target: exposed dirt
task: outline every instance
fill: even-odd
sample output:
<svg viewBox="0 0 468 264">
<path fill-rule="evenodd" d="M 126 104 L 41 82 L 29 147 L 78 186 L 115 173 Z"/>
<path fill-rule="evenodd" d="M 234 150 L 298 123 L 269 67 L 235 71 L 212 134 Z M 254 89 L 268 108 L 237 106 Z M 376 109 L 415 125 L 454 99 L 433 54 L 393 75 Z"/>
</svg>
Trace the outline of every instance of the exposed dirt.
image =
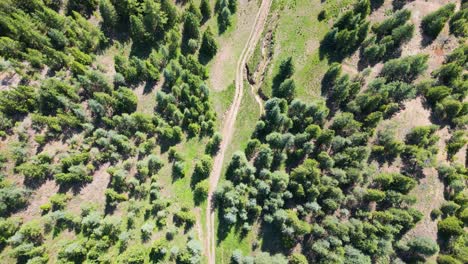
<svg viewBox="0 0 468 264">
<path fill-rule="evenodd" d="M 439 207 L 444 201 L 443 191 L 444 187 L 443 183 L 439 180 L 437 172 L 435 168 L 429 168 L 424 170 L 425 177 L 420 180 L 417 186 L 410 192 L 417 197 L 417 203 L 413 206 L 417 209 L 424 215 L 423 219 L 412 229 L 408 232 L 407 237 L 415 237 L 419 236 L 428 237 L 436 241 L 437 237 L 437 221 L 433 221 L 430 215 L 432 210 Z"/>
<path fill-rule="evenodd" d="M 437 240 L 437 221 L 433 221 L 430 216 L 432 210 L 440 207 L 444 200 L 444 184 L 439 180 L 437 172 L 435 168 L 427 168 L 423 171 L 425 177 L 419 180 L 418 185 L 410 193 L 416 197 L 417 201 L 414 207 L 420 211 L 424 216 L 422 220 L 404 237 L 409 238 L 417 236 L 421 236 L 428 237 L 434 240 Z M 395 129 L 396 137 L 400 140 L 404 140 L 406 134 L 410 132 L 412 128 L 419 126 L 426 126 L 432 124 L 430 118 L 431 113 L 429 109 L 424 108 L 422 100 L 420 97 L 409 101 L 404 104 L 404 109 L 398 113 L 392 118 L 383 122 L 379 125 L 380 129 Z M 445 142 L 450 136 L 448 129 L 446 127 L 435 132 L 440 138 L 437 144 L 438 149 L 437 162 L 445 162 L 446 158 Z M 400 172 L 401 161 L 399 158 L 390 165 L 386 164 L 378 169 L 382 172 Z"/>
<path fill-rule="evenodd" d="M 152 114 L 154 113 L 154 109 L 156 105 L 156 92 L 160 90 L 161 90 L 162 85 L 164 82 L 164 78 L 162 75 L 161 78 L 158 83 L 151 87 L 146 87 L 145 85 L 141 85 L 136 88 L 135 88 L 134 92 L 138 99 L 137 110 L 137 112 L 141 112 L 147 114 Z"/>
<path fill-rule="evenodd" d="M 400 9 L 407 9 L 411 11 L 411 17 L 409 21 L 415 25 L 414 35 L 412 39 L 401 47 L 401 57 L 419 54 L 429 54 L 428 65 L 428 69 L 423 77 L 427 77 L 432 71 L 440 67 L 440 65 L 444 62 L 445 56 L 449 54 L 458 44 L 457 40 L 454 36 L 449 34 L 449 30 L 448 23 L 436 39 L 432 41 L 429 41 L 423 37 L 420 26 L 423 17 L 448 3 L 457 3 L 457 9 L 459 9 L 459 1 L 453 0 L 433 0 L 429 1 L 421 0 L 416 0 L 414 1 L 409 1 Z M 396 10 L 393 11 L 392 0 L 385 0 L 384 4 L 370 14 L 369 19 L 372 23 L 380 22 L 393 15 Z M 346 64 L 351 68 L 358 69 L 359 56 L 360 52 L 358 49 L 352 56 L 344 60 L 344 64 Z M 371 70 L 375 68 L 375 66 L 371 66 Z"/>
<path fill-rule="evenodd" d="M 214 160 L 214 164 L 212 172 L 210 176 L 210 184 L 208 196 L 207 210 L 206 214 L 207 218 L 207 225 L 206 244 L 208 263 L 214 264 L 216 260 L 215 255 L 216 251 L 215 236 L 215 211 L 213 207 L 213 193 L 216 189 L 220 177 L 225 154 L 232 137 L 234 130 L 234 126 L 240 106 L 244 90 L 244 82 L 245 66 L 248 59 L 254 51 L 255 47 L 261 36 L 264 26 L 266 22 L 271 4 L 271 0 L 263 0 L 254 23 L 248 40 L 237 63 L 236 76 L 235 82 L 236 88 L 234 99 L 232 105 L 229 110 L 224 121 L 222 132 L 223 139 L 220 146 L 220 149 Z"/>
<path fill-rule="evenodd" d="M 431 125 L 430 117 L 431 113 L 429 109 L 425 109 L 423 105 L 421 97 L 418 97 L 414 99 L 404 103 L 404 109 L 398 113 L 390 119 L 384 121 L 379 124 L 379 129 L 390 127 L 393 127 L 395 130 L 397 139 L 404 141 L 405 135 L 409 133 L 411 129 L 417 126 L 424 126 Z"/>
<path fill-rule="evenodd" d="M 21 80 L 21 76 L 18 74 L 17 74 L 14 72 L 8 71 L 10 72 L 1 72 L 0 75 L 0 91 L 5 90 L 7 90 L 18 85 L 19 84 Z"/>
<path fill-rule="evenodd" d="M 24 222 L 28 222 L 41 216 L 41 211 L 40 206 L 48 202 L 50 197 L 54 194 L 58 192 L 59 187 L 52 178 L 51 180 L 48 180 L 37 189 L 34 192 L 29 200 L 30 202 L 26 209 L 19 212 L 14 215 L 21 218 L 22 218 Z"/>
<path fill-rule="evenodd" d="M 104 208 L 105 204 L 105 192 L 109 183 L 110 179 L 110 175 L 106 171 L 110 165 L 109 163 L 104 163 L 93 175 L 93 181 L 83 187 L 77 195 L 71 199 L 66 208 L 71 212 L 75 214 L 80 214 L 81 204 L 88 201 L 91 201 L 102 209 Z"/>
<path fill-rule="evenodd" d="M 413 38 L 402 47 L 402 56 L 414 55 L 422 53 L 429 54 L 428 67 L 428 73 L 429 73 L 438 68 L 443 62 L 445 58 L 445 55 L 449 54 L 458 44 L 456 39 L 453 35 L 449 35 L 449 30 L 448 23 L 436 39 L 431 42 L 423 38 L 423 36 L 419 27 L 424 16 L 438 9 L 449 2 L 458 4 L 459 1 L 449 0 L 451 1 L 441 0 L 431 1 L 417 0 L 404 5 L 404 8 L 411 10 L 412 14 L 411 15 L 410 21 L 416 26 Z"/>
<path fill-rule="evenodd" d="M 235 29 L 231 32 L 225 32 L 223 36 L 220 39 L 218 52 L 216 56 L 213 60 L 210 72 L 210 86 L 216 91 L 221 91 L 226 89 L 232 82 L 235 77 L 234 75 L 236 59 L 236 49 L 238 53 L 243 47 L 241 46 L 244 40 L 247 41 L 251 28 L 254 23 L 255 15 L 256 15 L 257 1 L 247 0 L 239 0 L 239 9 L 237 13 L 237 19 L 238 18 Z"/>
</svg>

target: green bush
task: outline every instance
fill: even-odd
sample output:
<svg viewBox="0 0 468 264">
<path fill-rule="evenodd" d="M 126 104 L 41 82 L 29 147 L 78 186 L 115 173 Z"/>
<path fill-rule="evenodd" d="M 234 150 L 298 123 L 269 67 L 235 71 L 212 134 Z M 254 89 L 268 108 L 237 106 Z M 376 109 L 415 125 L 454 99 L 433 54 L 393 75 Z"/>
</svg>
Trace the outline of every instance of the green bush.
<svg viewBox="0 0 468 264">
<path fill-rule="evenodd" d="M 194 196 L 197 202 L 198 201 L 200 203 L 204 201 L 205 201 L 208 196 L 209 187 L 209 183 L 207 179 L 204 180 L 199 182 L 195 185 Z"/>
<path fill-rule="evenodd" d="M 439 251 L 439 248 L 436 242 L 429 238 L 423 237 L 416 237 L 408 242 L 407 245 L 408 246 L 410 251 L 414 254 L 418 254 L 427 257 L 433 256 L 435 254 Z"/>
<path fill-rule="evenodd" d="M 210 27 L 208 27 L 203 34 L 202 41 L 200 48 L 200 54 L 204 59 L 209 60 L 214 57 L 215 54 L 217 53 L 218 47 L 213 34 L 211 31 Z"/>
<path fill-rule="evenodd" d="M 462 4 L 461 10 L 460 10 L 454 14 L 449 23 L 450 27 L 450 32 L 456 36 L 460 37 L 464 37 L 468 36 L 468 10 L 466 7 L 466 3 Z"/>
<path fill-rule="evenodd" d="M 56 211 L 57 210 L 61 210 L 65 208 L 67 201 L 68 201 L 72 198 L 69 195 L 61 193 L 59 193 L 52 195 L 50 198 L 50 203 L 52 207 L 52 210 Z"/>
<path fill-rule="evenodd" d="M 5 186 L 0 189 L 0 216 L 5 216 L 17 210 L 24 208 L 28 204 L 28 200 L 30 192 L 22 188 L 18 188 L 13 186 Z"/>
<path fill-rule="evenodd" d="M 380 74 L 384 77 L 392 81 L 406 81 L 411 82 L 419 75 L 427 69 L 427 65 L 428 55 L 420 54 L 421 55 L 410 56 L 397 59 L 392 59 L 385 63 Z"/>
<path fill-rule="evenodd" d="M 437 37 L 447 22 L 453 14 L 455 8 L 455 4 L 450 3 L 431 13 L 427 15 L 422 19 L 421 26 L 423 30 L 424 34 L 425 34 L 433 39 Z"/>
<path fill-rule="evenodd" d="M 462 222 L 455 217 L 454 216 L 450 216 L 445 219 L 438 222 L 437 224 L 438 228 L 438 232 L 445 236 L 456 236 L 460 235 L 464 232 L 462 226 Z"/>
</svg>

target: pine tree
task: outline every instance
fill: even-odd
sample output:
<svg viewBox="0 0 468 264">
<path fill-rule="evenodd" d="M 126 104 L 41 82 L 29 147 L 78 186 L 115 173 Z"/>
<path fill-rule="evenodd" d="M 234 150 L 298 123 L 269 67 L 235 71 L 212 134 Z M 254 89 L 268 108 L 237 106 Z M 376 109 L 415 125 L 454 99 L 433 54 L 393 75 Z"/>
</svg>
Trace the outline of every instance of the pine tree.
<svg viewBox="0 0 468 264">
<path fill-rule="evenodd" d="M 229 9 L 232 14 L 236 13 L 237 9 L 238 1 L 236 0 L 229 0 L 229 4 L 228 5 Z"/>
<path fill-rule="evenodd" d="M 230 19 L 231 13 L 229 9 L 230 8 L 224 7 L 218 17 L 218 22 L 219 30 L 220 32 L 224 32 L 231 24 L 231 20 Z"/>
<path fill-rule="evenodd" d="M 204 33 L 202 39 L 202 43 L 200 49 L 200 55 L 204 57 L 205 59 L 209 60 L 216 54 L 218 47 L 210 28 L 209 26 Z"/>
<path fill-rule="evenodd" d="M 131 34 L 133 41 L 137 42 L 138 43 L 144 43 L 146 40 L 147 33 L 145 29 L 144 25 L 140 17 L 133 15 L 130 18 L 130 22 Z"/>
<path fill-rule="evenodd" d="M 203 17 L 203 21 L 204 21 L 208 20 L 211 16 L 211 8 L 209 2 L 209 0 L 202 0 L 200 4 L 200 10 Z"/>
<path fill-rule="evenodd" d="M 109 30 L 113 29 L 116 25 L 118 21 L 117 13 L 115 9 L 115 8 L 109 0 L 102 0 L 100 1 L 100 5 L 99 7 L 101 15 L 103 19 L 103 26 Z"/>
<path fill-rule="evenodd" d="M 192 13 L 188 12 L 186 15 L 183 27 L 183 34 L 184 40 L 188 41 L 189 39 L 193 39 L 198 40 L 200 36 L 200 29 L 199 21 L 196 16 Z"/>
</svg>

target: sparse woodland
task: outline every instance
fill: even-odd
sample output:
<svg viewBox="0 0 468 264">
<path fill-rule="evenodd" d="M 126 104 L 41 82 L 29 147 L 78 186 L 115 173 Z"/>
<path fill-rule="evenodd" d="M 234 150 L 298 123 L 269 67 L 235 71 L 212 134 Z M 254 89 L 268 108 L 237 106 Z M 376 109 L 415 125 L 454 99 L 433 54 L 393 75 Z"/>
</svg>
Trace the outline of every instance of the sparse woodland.
<svg viewBox="0 0 468 264">
<path fill-rule="evenodd" d="M 210 185 L 209 177 L 223 137 L 210 85 L 210 64 L 220 51 L 220 38 L 225 42 L 240 21 L 235 20 L 243 1 L 231 0 L 200 1 L 144 0 L 1 0 L 0 8 L 0 263 L 206 263 L 202 222 Z M 386 1 L 352 0 L 335 16 L 322 9 L 317 19 L 328 23 L 328 31 L 317 47 L 321 61 L 328 61 L 318 88 L 320 99 L 303 100 L 297 96 L 296 58 L 288 55 L 271 71 L 270 94 L 262 96 L 264 109 L 248 142 L 238 142 L 242 149 L 227 157 L 226 167 L 213 197 L 217 218 L 216 242 L 221 244 L 231 232 L 239 233 L 245 247 L 222 253 L 234 264 L 263 263 L 419 263 L 460 264 L 468 262 L 468 199 L 466 157 L 468 138 L 468 74 L 468 3 L 463 0 L 443 4 L 415 22 L 411 1 L 391 1 L 393 9 L 377 21 L 373 15 Z M 391 128 L 383 125 L 408 109 L 407 102 L 419 99 L 430 114 L 429 125 L 414 125 L 409 129 Z M 420 211 L 417 191 L 431 172 L 442 184 L 443 200 L 429 212 Z M 424 48 L 443 41 L 441 35 L 453 44 L 438 65 L 425 50 L 407 50 L 414 39 L 419 37 Z M 435 223 L 434 237 L 414 230 L 427 222 Z M 355 59 L 356 73 L 349 72 L 345 63 Z M 285 1 L 273 0 L 274 7 L 284 5 Z"/>
<path fill-rule="evenodd" d="M 0 135 L 2 139 L 0 186 L 0 249 L 8 262 L 27 263 L 137 263 L 167 261 L 182 263 L 197 263 L 202 261 L 201 241 L 194 231 L 195 213 L 190 206 L 171 199 L 164 194 L 159 172 L 164 166 L 171 168 L 174 180 L 191 176 L 191 186 L 186 190 L 197 202 L 206 199 L 206 182 L 212 163 L 210 155 L 214 155 L 221 139 L 215 128 L 216 115 L 211 104 L 205 64 L 216 54 L 218 45 L 210 28 L 202 30 L 201 26 L 212 17 L 219 18 L 219 27 L 226 31 L 236 10 L 237 1 L 219 1 L 215 10 L 210 1 L 179 3 L 167 0 L 122 1 L 106 0 L 67 1 L 55 0 L 16 1 L 8 0 L 0 2 L 0 69 L 2 78 L 13 82 L 0 90 Z M 109 175 L 109 182 L 103 182 L 102 205 L 90 199 L 76 205 L 72 213 L 69 205 L 83 188 L 105 175 Z M 174 148 L 194 137 L 209 143 L 204 157 L 192 167 L 194 160 L 187 160 Z M 35 194 L 51 181 L 59 188 L 56 193 L 46 194 L 46 202 L 35 207 L 41 211 L 28 221 L 18 216 L 34 202 Z M 140 97 L 134 90 L 144 86 L 144 93 L 153 94 L 154 108 L 144 113 L 138 110 Z M 63 142 L 63 146 L 51 151 L 54 142 Z M 119 51 L 113 53 L 106 52 L 114 47 Z M 105 55 L 105 63 L 98 61 Z"/>
</svg>

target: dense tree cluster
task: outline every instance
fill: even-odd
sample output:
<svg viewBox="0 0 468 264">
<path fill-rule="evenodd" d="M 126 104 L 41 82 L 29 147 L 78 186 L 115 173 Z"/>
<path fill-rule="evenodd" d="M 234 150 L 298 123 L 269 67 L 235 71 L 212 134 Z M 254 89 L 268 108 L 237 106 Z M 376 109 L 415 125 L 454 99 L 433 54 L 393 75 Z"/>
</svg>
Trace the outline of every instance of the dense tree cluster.
<svg viewBox="0 0 468 264">
<path fill-rule="evenodd" d="M 420 90 L 430 105 L 432 106 L 435 113 L 439 119 L 447 121 L 456 128 L 462 129 L 466 127 L 468 114 L 468 104 L 464 100 L 467 94 L 466 83 L 464 71 L 465 70 L 468 57 L 468 45 L 462 45 L 448 56 L 444 64 L 432 73 L 435 79 L 434 81 L 421 84 Z"/>
<path fill-rule="evenodd" d="M 404 9 L 396 12 L 394 15 L 379 23 L 374 24 L 371 29 L 374 34 L 363 43 L 363 55 L 367 61 L 374 63 L 382 59 L 390 56 L 403 44 L 412 38 L 414 31 L 414 25 L 410 23 L 407 23 L 411 15 L 411 11 Z"/>
<path fill-rule="evenodd" d="M 369 23 L 366 19 L 370 12 L 370 1 L 366 0 L 361 0 L 356 3 L 353 9 L 345 12 L 334 24 L 332 30 L 328 32 L 321 44 L 321 50 L 326 51 L 331 56 L 336 56 L 343 57 L 348 55 L 355 51 L 366 38 L 369 28 Z"/>
<path fill-rule="evenodd" d="M 468 203 L 466 191 L 466 180 L 468 176 L 466 168 L 460 164 L 454 164 L 454 166 L 441 165 L 438 169 L 439 176 L 446 186 L 445 191 L 445 196 L 448 201 L 443 204 L 440 209 L 441 214 L 437 224 L 439 237 L 442 239 L 441 248 L 441 252 L 438 257 L 438 263 L 460 263 L 464 262 L 466 258 L 467 244 L 467 232 L 464 228 L 468 223 Z"/>
<path fill-rule="evenodd" d="M 384 113 L 388 105 L 395 104 L 394 111 L 398 111 L 400 103 L 416 96 L 416 88 L 405 79 L 394 78 L 399 69 L 389 70 L 370 83 L 366 91 L 359 93 L 362 83 L 342 74 L 339 64 L 333 64 L 324 78 L 324 84 L 330 88 L 329 99 L 342 111 L 332 115 L 323 101 L 307 104 L 291 97 L 270 99 L 265 105 L 265 113 L 257 124 L 255 131 L 244 152 L 235 153 L 226 172 L 227 181 L 220 186 L 215 195 L 223 225 L 239 229 L 243 232 L 249 232 L 257 219 L 278 231 L 284 249 L 291 249 L 299 242 L 308 260 L 314 263 L 324 263 L 339 262 L 350 258 L 359 259 L 360 263 L 371 263 L 371 259 L 379 260 L 405 258 L 416 245 L 411 244 L 406 252 L 393 245 L 421 219 L 423 215 L 411 207 L 416 199 L 408 193 L 417 185 L 417 174 L 403 169 L 400 173 L 377 173 L 368 161 L 371 151 L 368 143 L 379 121 L 391 116 L 391 112 Z M 414 151 L 426 151 L 433 155 L 432 145 L 437 138 L 433 137 L 434 128 L 416 128 L 408 134 L 405 143 L 396 141 L 392 134 L 386 135 L 380 132 L 378 144 L 381 153 L 390 152 L 394 155 L 416 155 L 412 160 L 427 162 Z M 425 64 L 403 69 L 418 76 Z M 241 255 L 233 254 L 234 263 L 243 263 Z M 378 100 L 367 103 L 363 100 L 378 96 Z M 416 65 L 417 56 L 407 64 Z M 424 140 L 415 143 L 415 138 Z M 427 58 L 421 57 L 424 63 Z"/>
</svg>

